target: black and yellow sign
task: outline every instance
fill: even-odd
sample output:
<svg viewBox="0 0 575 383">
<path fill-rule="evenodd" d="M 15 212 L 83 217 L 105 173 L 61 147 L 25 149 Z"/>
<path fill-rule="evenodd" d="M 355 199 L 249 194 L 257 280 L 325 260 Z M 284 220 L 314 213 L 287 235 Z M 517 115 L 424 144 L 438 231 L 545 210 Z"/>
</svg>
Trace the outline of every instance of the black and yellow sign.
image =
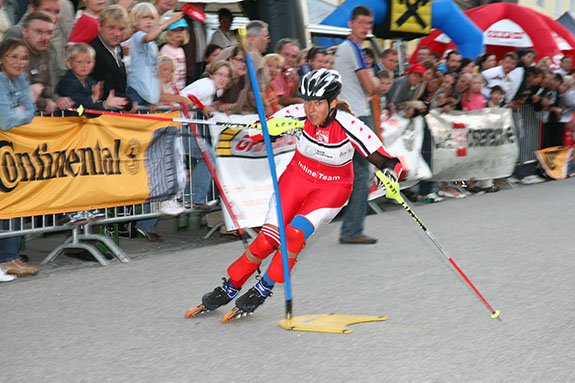
<svg viewBox="0 0 575 383">
<path fill-rule="evenodd" d="M 432 13 L 430 0 L 391 0 L 390 25 L 390 30 L 397 32 L 404 32 L 425 34 L 429 34 L 431 29 L 431 17 Z"/>
</svg>

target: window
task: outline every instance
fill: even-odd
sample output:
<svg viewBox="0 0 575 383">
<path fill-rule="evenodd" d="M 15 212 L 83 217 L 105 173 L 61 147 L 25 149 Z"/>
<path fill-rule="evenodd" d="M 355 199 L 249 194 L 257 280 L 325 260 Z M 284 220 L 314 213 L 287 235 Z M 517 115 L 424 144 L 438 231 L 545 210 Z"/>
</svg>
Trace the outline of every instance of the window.
<svg viewBox="0 0 575 383">
<path fill-rule="evenodd" d="M 537 0 L 537 6 L 542 7 L 540 8 L 545 8 L 545 0 Z"/>
</svg>

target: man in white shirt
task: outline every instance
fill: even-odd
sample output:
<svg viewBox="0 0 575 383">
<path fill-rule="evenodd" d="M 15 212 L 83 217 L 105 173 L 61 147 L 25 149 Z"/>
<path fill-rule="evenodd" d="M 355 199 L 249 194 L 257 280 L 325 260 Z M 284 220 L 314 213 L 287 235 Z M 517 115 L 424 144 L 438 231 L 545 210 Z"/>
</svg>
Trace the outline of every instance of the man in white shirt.
<svg viewBox="0 0 575 383">
<path fill-rule="evenodd" d="M 510 52 L 504 55 L 501 65 L 484 71 L 482 73 L 484 80 L 484 85 L 482 89 L 482 93 L 487 99 L 490 96 L 491 88 L 497 85 L 503 89 L 505 93 L 504 98 L 506 104 L 512 101 L 520 86 L 523 80 L 524 68 L 517 66 L 518 57 L 515 53 Z"/>
</svg>

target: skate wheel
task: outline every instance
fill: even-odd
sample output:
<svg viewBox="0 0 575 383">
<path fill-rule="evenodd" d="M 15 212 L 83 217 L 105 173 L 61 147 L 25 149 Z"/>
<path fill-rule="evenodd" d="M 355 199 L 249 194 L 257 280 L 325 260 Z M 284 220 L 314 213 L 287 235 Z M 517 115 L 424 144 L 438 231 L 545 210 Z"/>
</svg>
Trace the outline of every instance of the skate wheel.
<svg viewBox="0 0 575 383">
<path fill-rule="evenodd" d="M 238 308 L 235 308 L 225 314 L 224 315 L 222 318 L 221 322 L 223 323 L 230 322 L 237 318 L 240 311 Z"/>
<path fill-rule="evenodd" d="M 200 305 L 198 306 L 193 308 L 186 312 L 185 316 L 186 318 L 190 318 L 202 313 L 206 310 L 204 305 Z"/>
</svg>

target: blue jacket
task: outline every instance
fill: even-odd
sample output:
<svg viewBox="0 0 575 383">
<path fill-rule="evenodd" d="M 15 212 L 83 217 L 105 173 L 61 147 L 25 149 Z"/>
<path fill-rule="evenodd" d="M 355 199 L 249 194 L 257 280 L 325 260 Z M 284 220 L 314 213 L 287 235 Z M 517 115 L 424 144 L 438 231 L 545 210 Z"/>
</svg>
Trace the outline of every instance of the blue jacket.
<svg viewBox="0 0 575 383">
<path fill-rule="evenodd" d="M 4 72 L 0 72 L 0 129 L 7 131 L 14 127 L 28 124 L 33 120 L 36 109 L 31 95 L 29 82 L 25 73 L 10 80 L 5 76 Z M 23 106 L 24 110 L 16 107 Z"/>
<path fill-rule="evenodd" d="M 91 109 L 103 109 L 103 102 L 97 102 L 96 104 L 92 98 L 92 87 L 98 84 L 94 78 L 87 76 L 85 85 L 84 86 L 72 71 L 68 70 L 58 83 L 56 88 L 55 93 L 62 97 L 69 97 L 75 102 L 74 107 L 76 108 L 82 105 L 86 108 Z"/>
</svg>

